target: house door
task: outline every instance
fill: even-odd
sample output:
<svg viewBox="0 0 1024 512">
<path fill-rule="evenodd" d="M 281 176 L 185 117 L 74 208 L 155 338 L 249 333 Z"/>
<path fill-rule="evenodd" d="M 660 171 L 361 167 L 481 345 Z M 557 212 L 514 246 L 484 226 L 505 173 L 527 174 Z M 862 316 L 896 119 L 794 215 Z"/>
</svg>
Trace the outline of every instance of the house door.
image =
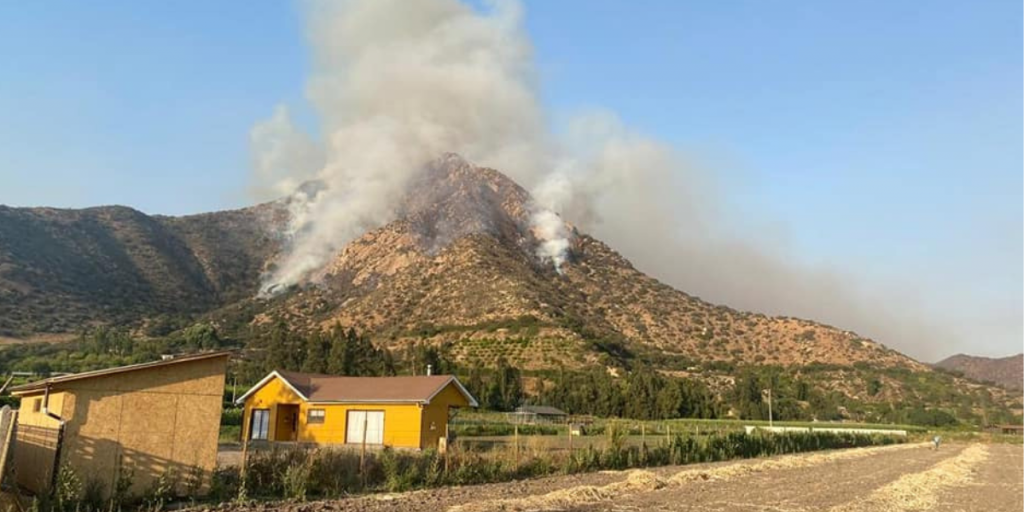
<svg viewBox="0 0 1024 512">
<path fill-rule="evenodd" d="M 277 404 L 277 419 L 274 440 L 279 441 L 296 441 L 298 432 L 298 424 L 299 406 L 296 404 Z"/>
<path fill-rule="evenodd" d="M 347 415 L 346 443 L 357 444 L 365 443 L 378 445 L 383 444 L 384 411 L 349 411 Z"/>
</svg>

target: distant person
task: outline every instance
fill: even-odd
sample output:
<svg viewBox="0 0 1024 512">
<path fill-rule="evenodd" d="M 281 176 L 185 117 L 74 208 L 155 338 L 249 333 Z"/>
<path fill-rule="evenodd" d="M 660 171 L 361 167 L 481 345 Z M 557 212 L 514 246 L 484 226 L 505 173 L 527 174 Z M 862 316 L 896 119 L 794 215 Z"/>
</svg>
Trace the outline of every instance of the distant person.
<svg viewBox="0 0 1024 512">
<path fill-rule="evenodd" d="M 941 442 L 941 436 L 937 435 L 933 437 L 934 450 L 938 450 Z"/>
</svg>

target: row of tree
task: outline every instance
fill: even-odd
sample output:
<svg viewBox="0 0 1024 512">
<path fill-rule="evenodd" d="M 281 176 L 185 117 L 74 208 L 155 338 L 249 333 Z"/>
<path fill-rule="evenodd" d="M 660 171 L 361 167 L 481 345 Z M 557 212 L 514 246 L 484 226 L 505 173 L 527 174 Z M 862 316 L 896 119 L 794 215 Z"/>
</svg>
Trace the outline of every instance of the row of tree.
<svg viewBox="0 0 1024 512">
<path fill-rule="evenodd" d="M 975 397 L 964 397 L 963 411 L 955 414 L 924 406 L 900 407 L 852 402 L 836 391 L 827 391 L 815 384 L 813 367 L 795 375 L 781 367 L 765 366 L 736 369 L 734 385 L 718 396 L 702 383 L 691 379 L 670 377 L 640 364 L 621 377 L 599 368 L 586 371 L 562 370 L 536 379 L 528 397 L 522 371 L 503 358 L 488 366 L 456 367 L 449 347 L 422 344 L 394 353 L 351 328 L 336 326 L 325 331 L 295 332 L 284 322 L 279 322 L 247 339 L 244 361 L 232 365 L 232 383 L 253 384 L 273 369 L 340 375 L 369 376 L 424 373 L 429 366 L 438 374 L 457 374 L 485 409 L 509 411 L 526 402 L 555 406 L 574 414 L 643 419 L 716 418 L 731 410 L 739 418 L 767 420 L 770 414 L 776 420 L 838 419 L 843 408 L 869 421 L 892 421 L 942 426 L 974 414 L 970 408 L 977 401 Z M 239 342 L 224 338 L 212 324 L 196 323 L 159 338 L 136 338 L 128 329 L 101 327 L 82 333 L 76 343 L 56 345 L 31 345 L 12 347 L 0 353 L 0 370 L 30 370 L 43 378 L 54 371 L 76 372 L 158 359 L 161 354 L 239 346 Z M 877 373 L 865 377 L 865 393 L 874 397 L 886 391 L 885 381 Z M 989 397 L 983 420 L 991 422 L 1002 418 L 1000 407 Z M 886 375 L 890 379 L 900 379 L 901 374 Z M 772 395 L 769 408 L 767 392 L 770 388 Z"/>
<path fill-rule="evenodd" d="M 713 418 L 718 417 L 721 406 L 707 387 L 693 380 L 667 377 L 647 367 L 635 368 L 625 379 L 614 377 L 605 371 L 596 369 L 588 372 L 578 372 L 560 371 L 555 377 L 552 385 L 542 385 L 536 400 L 540 403 L 555 406 L 573 414 L 586 414 L 608 417 L 625 417 L 638 419 Z"/>
<path fill-rule="evenodd" d="M 263 374 L 276 369 L 322 374 L 356 376 L 388 376 L 397 374 L 395 361 L 388 348 L 375 346 L 368 337 L 359 335 L 353 328 L 344 329 L 339 324 L 326 331 L 314 330 L 304 335 L 291 330 L 286 323 L 282 321 L 277 323 L 263 339 L 259 340 L 263 357 L 259 363 Z"/>
</svg>

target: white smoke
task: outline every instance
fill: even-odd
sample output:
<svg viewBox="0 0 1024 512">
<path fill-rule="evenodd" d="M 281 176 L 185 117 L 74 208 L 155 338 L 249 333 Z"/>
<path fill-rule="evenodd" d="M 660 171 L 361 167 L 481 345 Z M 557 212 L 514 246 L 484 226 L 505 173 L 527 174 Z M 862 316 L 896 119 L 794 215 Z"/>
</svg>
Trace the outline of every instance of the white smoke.
<svg viewBox="0 0 1024 512">
<path fill-rule="evenodd" d="M 538 169 L 545 124 L 533 90 L 530 47 L 520 28 L 521 9 L 517 3 L 501 2 L 484 14 L 454 0 L 373 0 L 312 3 L 308 15 L 314 59 L 308 94 L 320 118 L 323 141 L 323 166 L 312 175 L 327 188 L 306 204 L 306 210 L 295 218 L 290 249 L 263 285 L 264 293 L 300 282 L 312 271 L 320 267 L 351 239 L 393 218 L 396 199 L 427 162 L 445 152 L 457 152 L 477 163 L 516 169 L 522 174 Z M 272 186 L 291 186 L 297 181 L 291 176 L 277 181 Z"/>
<path fill-rule="evenodd" d="M 544 261 L 550 261 L 558 273 L 562 274 L 562 266 L 566 261 L 570 245 L 569 234 L 562 219 L 553 211 L 546 209 L 542 209 L 533 213 L 530 218 L 534 234 L 540 241 L 536 254 Z"/>
<path fill-rule="evenodd" d="M 879 299 L 891 292 L 876 285 L 870 294 L 850 284 L 856 280 L 838 271 L 800 266 L 789 248 L 772 237 L 734 227 L 723 194 L 710 174 L 689 163 L 676 149 L 627 128 L 614 114 L 600 113 L 574 117 L 564 138 L 552 136 L 536 93 L 530 43 L 522 27 L 522 9 L 517 2 L 500 0 L 481 12 L 454 0 L 352 0 L 309 4 L 309 34 L 314 56 L 307 94 L 320 119 L 321 148 L 301 150 L 312 139 L 297 134 L 283 109 L 253 131 L 258 176 L 264 189 L 279 190 L 313 177 L 327 188 L 296 203 L 291 248 L 264 284 L 264 292 L 303 281 L 355 237 L 390 220 L 407 184 L 429 161 L 446 152 L 457 152 L 476 164 L 497 168 L 534 191 L 533 230 L 540 243 L 536 253 L 563 271 L 571 234 L 562 217 L 623 252 L 641 269 L 681 289 L 740 308 L 812 318 L 858 331 L 904 349 L 951 343 L 942 329 L 932 329 L 909 299 L 899 303 Z M 309 172 L 310 160 L 320 164 Z"/>
<path fill-rule="evenodd" d="M 252 150 L 252 166 L 255 178 L 252 193 L 259 200 L 274 199 L 291 194 L 305 182 L 313 178 L 318 170 L 322 168 L 324 158 L 322 149 L 311 137 L 297 128 L 292 121 L 287 105 L 278 105 L 271 118 L 257 124 L 250 130 L 250 146 Z"/>
</svg>

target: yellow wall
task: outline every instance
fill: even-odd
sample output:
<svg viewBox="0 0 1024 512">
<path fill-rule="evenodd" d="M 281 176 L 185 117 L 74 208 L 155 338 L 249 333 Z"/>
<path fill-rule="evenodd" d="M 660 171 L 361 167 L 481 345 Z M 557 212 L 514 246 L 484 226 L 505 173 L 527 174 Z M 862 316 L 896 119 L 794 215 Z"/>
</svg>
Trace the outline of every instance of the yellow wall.
<svg viewBox="0 0 1024 512">
<path fill-rule="evenodd" d="M 64 393 L 51 393 L 51 409 L 65 420 L 64 440 L 61 449 L 61 463 L 69 466 L 86 482 L 94 481 L 108 493 L 114 486 L 121 467 L 134 473 L 131 493 L 138 494 L 151 487 L 156 479 L 172 468 L 180 475 L 186 475 L 194 468 L 201 469 L 206 482 L 215 468 L 227 356 L 147 368 L 57 384 Z M 21 410 L 32 411 L 32 396 L 24 396 Z M 28 413 L 23 421 L 19 412 L 19 423 L 39 420 L 38 415 Z M 61 394 L 59 410 L 54 399 Z M 19 435 L 19 450 L 22 443 Z"/>
<path fill-rule="evenodd" d="M 469 407 L 469 402 L 453 383 L 449 383 L 446 387 L 433 398 L 430 403 L 424 407 L 421 431 L 421 447 L 425 449 L 438 447 L 438 440 L 446 435 L 450 407 Z"/>
<path fill-rule="evenodd" d="M 268 440 L 276 440 L 278 417 L 277 404 L 303 404 L 303 399 L 294 392 L 278 378 L 274 378 L 246 399 L 244 406 L 244 427 L 243 438 L 248 438 L 251 419 L 251 410 L 256 409 L 269 409 L 270 413 L 268 435 Z"/>
<path fill-rule="evenodd" d="M 245 437 L 251 427 L 251 410 L 256 409 L 270 409 L 268 440 L 277 439 L 278 417 L 277 404 L 299 404 L 299 416 L 297 441 L 321 444 L 342 444 L 346 442 L 347 420 L 348 412 L 355 410 L 384 411 L 384 428 L 383 443 L 387 446 L 410 448 L 431 448 L 437 446 L 437 440 L 445 435 L 449 406 L 468 406 L 468 402 L 452 384 L 436 396 L 432 403 L 426 406 L 416 403 L 362 403 L 358 404 L 312 403 L 305 402 L 278 378 L 274 378 L 247 398 L 244 405 L 245 415 Z M 307 424 L 309 409 L 322 409 L 326 412 L 324 422 L 320 424 Z M 428 430 L 432 422 L 435 430 Z"/>
</svg>

